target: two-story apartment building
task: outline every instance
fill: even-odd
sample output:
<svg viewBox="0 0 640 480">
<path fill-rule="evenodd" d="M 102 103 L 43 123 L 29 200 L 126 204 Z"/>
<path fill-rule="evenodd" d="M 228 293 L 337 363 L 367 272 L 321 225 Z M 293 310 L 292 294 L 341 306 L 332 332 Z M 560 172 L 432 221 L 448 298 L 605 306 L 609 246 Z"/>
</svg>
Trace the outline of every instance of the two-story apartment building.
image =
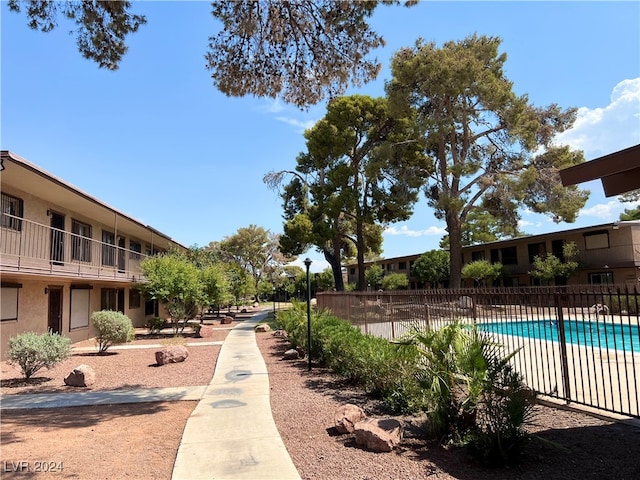
<svg viewBox="0 0 640 480">
<path fill-rule="evenodd" d="M 640 221 L 627 221 L 610 223 L 544 234 L 519 237 L 513 239 L 463 247 L 463 265 L 478 260 L 487 260 L 493 263 L 500 262 L 504 267 L 505 275 L 496 282 L 503 286 L 538 285 L 538 280 L 529 274 L 533 267 L 533 260 L 536 255 L 546 256 L 549 252 L 561 259 L 564 244 L 574 242 L 579 249 L 578 270 L 566 282 L 570 284 L 618 284 L 637 285 L 640 280 Z M 411 275 L 411 267 L 420 254 L 385 259 L 367 263 L 365 267 L 374 264 L 380 264 L 386 273 L 404 273 L 409 276 L 411 288 L 423 288 L 424 286 L 419 280 Z M 357 265 L 352 264 L 347 266 L 348 282 L 357 282 L 358 276 Z M 466 286 L 472 286 L 472 282 L 468 280 Z M 562 279 L 558 279 L 556 284 L 560 283 Z"/>
<path fill-rule="evenodd" d="M 171 245 L 185 249 L 166 235 L 112 207 L 11 152 L 0 151 L 3 169 L 0 173 L 1 208 L 0 215 L 0 275 L 1 279 L 0 318 L 1 349 L 6 349 L 10 337 L 26 331 L 45 332 L 49 329 L 67 336 L 74 342 L 96 336 L 90 319 L 92 312 L 104 309 L 121 311 L 131 318 L 135 326 L 143 326 L 148 318 L 159 314 L 157 302 L 143 299 L 136 285 L 141 281 L 140 262 L 146 257 L 166 250 Z"/>
</svg>

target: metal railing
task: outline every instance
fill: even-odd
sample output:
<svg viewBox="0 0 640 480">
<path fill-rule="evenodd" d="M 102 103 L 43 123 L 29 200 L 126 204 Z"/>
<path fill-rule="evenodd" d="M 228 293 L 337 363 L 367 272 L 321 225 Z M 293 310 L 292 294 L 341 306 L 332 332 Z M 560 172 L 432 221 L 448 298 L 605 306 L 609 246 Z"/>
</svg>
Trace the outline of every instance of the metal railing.
<svg viewBox="0 0 640 480">
<path fill-rule="evenodd" d="M 583 286 L 404 291 L 392 292 L 324 292 L 317 295 L 317 308 L 329 310 L 338 317 L 349 321 L 366 333 L 390 339 L 400 338 L 414 328 L 437 328 L 455 322 L 476 326 L 479 331 L 503 345 L 506 352 L 517 352 L 512 360 L 513 365 L 523 376 L 528 385 L 543 395 L 619 414 L 640 417 L 640 293 L 635 286 Z"/>
<path fill-rule="evenodd" d="M 14 271 L 23 273 L 72 277 L 111 279 L 126 281 L 142 281 L 140 263 L 146 256 L 139 252 L 132 251 L 114 244 L 106 243 L 3 213 L 0 235 L 0 269 L 4 272 Z"/>
</svg>

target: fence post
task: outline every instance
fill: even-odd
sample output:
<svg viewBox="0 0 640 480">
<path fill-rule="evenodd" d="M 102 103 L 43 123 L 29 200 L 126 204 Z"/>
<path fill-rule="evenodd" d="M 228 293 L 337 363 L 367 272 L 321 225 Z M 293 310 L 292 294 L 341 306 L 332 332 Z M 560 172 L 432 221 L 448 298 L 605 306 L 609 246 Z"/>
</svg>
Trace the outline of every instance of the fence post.
<svg viewBox="0 0 640 480">
<path fill-rule="evenodd" d="M 560 354 L 562 373 L 562 380 L 567 404 L 571 403 L 571 393 L 569 377 L 569 370 L 567 352 L 565 329 L 561 295 L 556 291 L 554 293 L 554 297 L 558 321 L 559 336 Z"/>
</svg>

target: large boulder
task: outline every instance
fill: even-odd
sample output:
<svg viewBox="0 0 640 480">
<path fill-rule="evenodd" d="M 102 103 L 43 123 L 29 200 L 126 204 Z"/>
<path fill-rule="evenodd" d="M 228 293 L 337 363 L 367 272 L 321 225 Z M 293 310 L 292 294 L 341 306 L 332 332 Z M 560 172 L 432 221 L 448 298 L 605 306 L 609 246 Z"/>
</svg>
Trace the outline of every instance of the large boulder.
<svg viewBox="0 0 640 480">
<path fill-rule="evenodd" d="M 64 383 L 69 386 L 78 387 L 86 387 L 95 384 L 95 372 L 91 366 L 84 364 L 82 364 L 72 370 L 64 379 Z"/>
<path fill-rule="evenodd" d="M 165 347 L 161 350 L 155 352 L 156 363 L 161 366 L 166 364 L 173 363 L 177 363 L 182 362 L 186 360 L 189 354 L 187 348 L 182 345 L 172 345 Z"/>
<path fill-rule="evenodd" d="M 334 414 L 334 426 L 339 433 L 352 433 L 356 424 L 363 421 L 367 418 L 363 409 L 356 405 L 352 404 L 345 404 L 337 408 Z"/>
<path fill-rule="evenodd" d="M 205 338 L 210 338 L 212 337 L 214 333 L 214 329 L 212 325 L 206 325 L 204 324 L 200 326 L 199 335 L 200 337 Z"/>
<path fill-rule="evenodd" d="M 226 317 L 222 317 L 220 322 L 222 323 L 220 324 L 231 324 L 233 321 L 233 317 L 231 316 L 224 316 Z"/>
<path fill-rule="evenodd" d="M 394 419 L 369 419 L 355 424 L 354 431 L 356 444 L 366 447 L 368 450 L 376 452 L 390 452 L 399 444 L 402 438 L 402 426 L 400 422 Z"/>
<path fill-rule="evenodd" d="M 265 323 L 266 324 L 260 324 L 256 325 L 255 330 L 257 332 L 269 332 L 271 329 L 269 325 Z"/>
</svg>

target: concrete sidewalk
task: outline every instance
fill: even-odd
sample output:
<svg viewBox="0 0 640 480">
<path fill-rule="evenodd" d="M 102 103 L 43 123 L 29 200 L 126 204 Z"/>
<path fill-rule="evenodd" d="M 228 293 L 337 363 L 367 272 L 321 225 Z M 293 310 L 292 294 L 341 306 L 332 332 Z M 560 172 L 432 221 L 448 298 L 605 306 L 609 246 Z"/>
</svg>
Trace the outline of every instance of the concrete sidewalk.
<svg viewBox="0 0 640 480">
<path fill-rule="evenodd" d="M 220 351 L 212 381 L 187 422 L 174 466 L 172 480 L 213 479 L 287 480 L 300 478 L 279 434 L 272 416 L 269 393 L 269 383 L 266 366 L 256 342 L 254 328 L 257 323 L 267 317 L 265 312 L 243 321 L 231 330 Z"/>
</svg>

